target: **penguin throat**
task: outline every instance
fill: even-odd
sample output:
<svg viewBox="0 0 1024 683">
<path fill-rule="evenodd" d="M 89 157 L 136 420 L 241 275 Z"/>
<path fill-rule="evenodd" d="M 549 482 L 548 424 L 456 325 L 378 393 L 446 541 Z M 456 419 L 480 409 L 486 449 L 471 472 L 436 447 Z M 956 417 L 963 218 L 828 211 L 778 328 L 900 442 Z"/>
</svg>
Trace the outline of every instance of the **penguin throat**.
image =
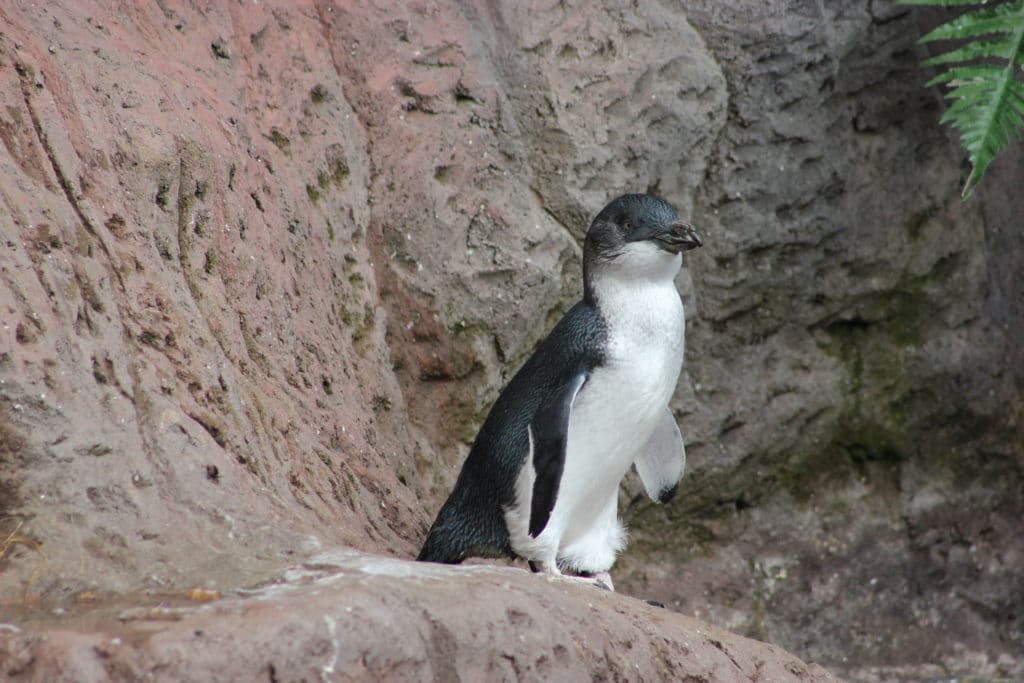
<svg viewBox="0 0 1024 683">
<path fill-rule="evenodd" d="M 585 254 L 583 267 L 584 289 L 584 299 L 586 303 L 600 307 L 607 298 L 621 292 L 631 296 L 666 288 L 675 291 L 674 278 L 681 268 L 682 258 L 680 254 L 670 254 L 648 244 L 643 244 L 638 249 L 629 245 L 615 257 L 605 258 L 591 254 Z"/>
</svg>

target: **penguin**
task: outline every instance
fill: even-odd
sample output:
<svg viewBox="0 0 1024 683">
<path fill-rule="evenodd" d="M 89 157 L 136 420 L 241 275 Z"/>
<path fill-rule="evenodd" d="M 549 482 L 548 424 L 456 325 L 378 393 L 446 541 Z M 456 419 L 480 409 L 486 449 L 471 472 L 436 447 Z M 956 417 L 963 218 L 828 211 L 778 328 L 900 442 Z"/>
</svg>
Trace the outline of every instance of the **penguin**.
<svg viewBox="0 0 1024 683">
<path fill-rule="evenodd" d="M 477 435 L 453 489 L 429 531 L 417 560 L 456 564 L 470 557 L 513 557 L 527 560 L 534 572 L 592 578 L 610 589 L 610 570 L 627 537 L 617 509 L 619 483 L 634 465 L 649 498 L 667 504 L 676 494 L 685 465 L 685 451 L 679 427 L 668 406 L 684 361 L 684 309 L 673 280 L 682 264 L 682 253 L 703 245 L 696 231 L 664 200 L 640 193 L 618 196 L 596 215 L 586 235 L 583 250 L 584 297 L 565 314 L 499 395 Z"/>
</svg>

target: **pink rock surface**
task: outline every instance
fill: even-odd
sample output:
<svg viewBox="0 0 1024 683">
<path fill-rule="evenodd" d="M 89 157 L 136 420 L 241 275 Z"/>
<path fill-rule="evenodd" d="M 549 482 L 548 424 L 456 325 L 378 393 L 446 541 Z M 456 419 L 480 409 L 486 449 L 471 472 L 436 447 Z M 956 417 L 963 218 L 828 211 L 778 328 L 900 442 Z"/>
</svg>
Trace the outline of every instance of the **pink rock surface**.
<svg viewBox="0 0 1024 683">
<path fill-rule="evenodd" d="M 279 565 L 304 547 L 309 533 L 354 547 L 410 553 L 427 518 L 414 490 L 398 480 L 412 477 L 414 440 L 391 406 L 402 402 L 390 365 L 366 232 L 368 168 L 363 131 L 348 107 L 313 5 L 111 8 L 86 2 L 3 9 L 3 110 L 6 150 L 2 175 L 4 350 L 4 427 L 11 455 L 3 460 L 5 527 L 33 539 L 46 549 L 47 568 L 30 587 L 40 593 L 178 583 L 190 576 L 231 583 Z M 9 599 L 36 569 L 35 556 L 21 547 L 0 581 L 0 592 Z"/>
<path fill-rule="evenodd" d="M 568 579 L 532 575 L 525 570 L 484 566 L 444 567 L 344 551 L 319 556 L 267 586 L 201 606 L 134 607 L 94 629 L 81 628 L 85 617 L 67 617 L 61 626 L 10 633 L 0 629 L 0 674 L 17 681 L 196 680 L 346 681 L 365 680 L 414 681 L 572 681 L 615 680 L 719 683 L 754 681 L 822 683 L 839 680 L 820 667 L 805 664 L 780 648 L 740 637 L 685 616 Z"/>
</svg>

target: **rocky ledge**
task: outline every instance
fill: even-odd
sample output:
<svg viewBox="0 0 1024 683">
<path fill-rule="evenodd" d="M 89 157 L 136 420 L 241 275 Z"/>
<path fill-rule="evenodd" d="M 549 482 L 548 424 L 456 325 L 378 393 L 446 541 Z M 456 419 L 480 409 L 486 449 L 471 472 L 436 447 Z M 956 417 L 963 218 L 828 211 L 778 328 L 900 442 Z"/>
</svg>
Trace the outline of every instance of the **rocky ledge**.
<svg viewBox="0 0 1024 683">
<path fill-rule="evenodd" d="M 777 646 L 741 637 L 680 614 L 569 579 L 533 575 L 519 568 L 479 565 L 453 567 L 425 564 L 341 550 L 322 554 L 265 584 L 216 599 L 215 591 L 194 591 L 188 596 L 148 595 L 127 605 L 119 599 L 102 600 L 78 614 L 61 614 L 59 622 L 30 615 L 18 626 L 0 623 L 0 676 L 13 681 L 201 680 L 292 681 L 405 680 L 491 680 L 664 680 L 697 682 L 754 681 L 838 681 L 822 667 L 806 664 Z"/>
</svg>

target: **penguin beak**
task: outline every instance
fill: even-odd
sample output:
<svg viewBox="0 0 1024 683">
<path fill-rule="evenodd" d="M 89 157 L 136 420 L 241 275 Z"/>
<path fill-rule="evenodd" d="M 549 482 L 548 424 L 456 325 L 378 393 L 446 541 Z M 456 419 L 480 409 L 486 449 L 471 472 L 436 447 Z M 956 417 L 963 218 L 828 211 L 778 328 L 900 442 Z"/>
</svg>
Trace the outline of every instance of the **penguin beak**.
<svg viewBox="0 0 1024 683">
<path fill-rule="evenodd" d="M 661 248 L 672 253 L 680 253 L 684 251 L 688 251 L 703 245 L 703 242 L 692 225 L 683 221 L 679 221 L 668 226 L 670 230 L 657 236 L 655 239 Z"/>
</svg>

